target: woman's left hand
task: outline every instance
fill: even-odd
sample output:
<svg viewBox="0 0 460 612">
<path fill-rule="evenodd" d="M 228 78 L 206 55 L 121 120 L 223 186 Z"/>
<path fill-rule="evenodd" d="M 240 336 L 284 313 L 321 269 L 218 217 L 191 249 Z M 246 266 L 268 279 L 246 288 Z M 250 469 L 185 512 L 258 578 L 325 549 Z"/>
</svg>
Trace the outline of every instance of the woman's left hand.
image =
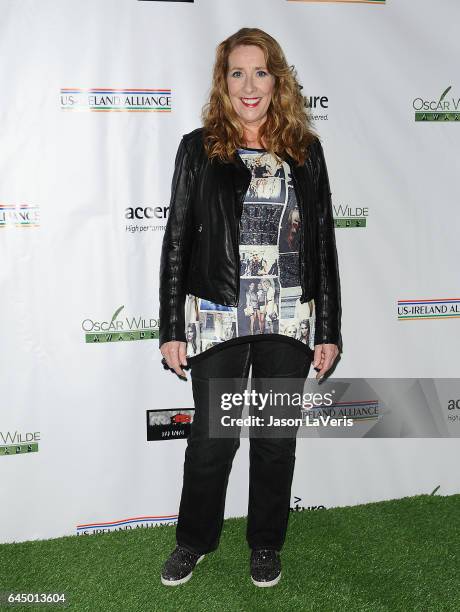
<svg viewBox="0 0 460 612">
<path fill-rule="evenodd" d="M 333 344 L 320 344 L 315 346 L 314 352 L 313 367 L 319 370 L 316 376 L 316 379 L 321 379 L 324 375 L 332 366 L 339 352 L 337 345 Z"/>
</svg>

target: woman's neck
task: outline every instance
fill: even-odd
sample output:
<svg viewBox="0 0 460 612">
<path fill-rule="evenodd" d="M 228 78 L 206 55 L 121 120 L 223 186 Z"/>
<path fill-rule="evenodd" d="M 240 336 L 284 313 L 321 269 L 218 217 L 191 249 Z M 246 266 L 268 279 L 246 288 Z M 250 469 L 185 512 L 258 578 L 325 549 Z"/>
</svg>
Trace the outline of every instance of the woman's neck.
<svg viewBox="0 0 460 612">
<path fill-rule="evenodd" d="M 251 133 L 245 132 L 244 137 L 245 146 L 252 148 L 265 148 L 265 144 L 261 142 L 257 133 Z"/>
<path fill-rule="evenodd" d="M 261 143 L 257 142 L 246 142 L 245 146 L 249 148 L 262 149 L 264 148 Z"/>
</svg>

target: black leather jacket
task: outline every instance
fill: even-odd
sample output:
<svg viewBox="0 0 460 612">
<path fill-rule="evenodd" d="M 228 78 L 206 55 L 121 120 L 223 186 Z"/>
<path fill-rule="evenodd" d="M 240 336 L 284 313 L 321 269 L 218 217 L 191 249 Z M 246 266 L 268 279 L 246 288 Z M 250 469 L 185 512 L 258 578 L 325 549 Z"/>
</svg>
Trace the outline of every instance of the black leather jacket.
<svg viewBox="0 0 460 612">
<path fill-rule="evenodd" d="M 251 181 L 251 173 L 238 154 L 232 163 L 224 163 L 215 159 L 209 162 L 203 144 L 203 127 L 183 135 L 177 151 L 172 181 L 169 214 L 162 245 L 160 265 L 159 304 L 159 345 L 172 340 L 186 342 L 185 329 L 185 295 L 189 293 L 223 305 L 238 306 L 240 287 L 239 234 L 239 220 L 242 214 L 244 197 Z M 311 153 L 305 164 L 299 166 L 288 154 L 285 158 L 290 167 L 301 220 L 299 259 L 302 294 L 300 300 L 303 304 L 314 297 L 316 314 L 315 333 L 315 344 L 334 343 L 342 352 L 340 284 L 329 179 L 322 146 L 318 138 L 309 146 Z"/>
</svg>

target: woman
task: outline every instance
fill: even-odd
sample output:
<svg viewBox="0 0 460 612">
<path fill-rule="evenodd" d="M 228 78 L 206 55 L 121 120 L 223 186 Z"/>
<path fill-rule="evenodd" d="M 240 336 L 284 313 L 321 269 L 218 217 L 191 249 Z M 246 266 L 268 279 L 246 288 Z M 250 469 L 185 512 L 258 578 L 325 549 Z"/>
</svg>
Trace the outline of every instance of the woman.
<svg viewBox="0 0 460 612">
<path fill-rule="evenodd" d="M 191 354 L 196 354 L 197 350 L 197 332 L 196 325 L 192 323 L 187 325 L 186 333 L 186 337 L 188 345 L 189 345 L 188 352 L 191 352 Z"/>
<path fill-rule="evenodd" d="M 209 437 L 209 417 L 218 413 L 218 405 L 209 405 L 209 384 L 215 377 L 228 382 L 228 389 L 234 391 L 234 379 L 245 381 L 251 367 L 254 386 L 264 377 L 285 377 L 306 380 L 312 361 L 320 379 L 330 370 L 342 348 L 340 286 L 328 174 L 321 143 L 312 130 L 301 88 L 277 41 L 258 28 L 243 28 L 222 42 L 217 49 L 210 100 L 203 109 L 203 126 L 183 136 L 176 155 L 169 212 L 160 261 L 160 314 L 159 345 L 165 367 L 186 380 L 183 368 L 190 365 L 195 412 L 185 454 L 183 485 L 176 534 L 177 545 L 163 566 L 161 581 L 168 586 L 188 581 L 197 563 L 218 547 L 224 516 L 226 488 L 239 437 Z M 268 438 L 250 436 L 249 500 L 246 537 L 250 550 L 250 574 L 253 584 L 264 587 L 276 584 L 281 577 L 281 553 L 288 522 L 296 436 Z M 240 261 L 244 253 L 262 247 L 272 251 L 277 276 L 255 278 L 252 283 L 269 280 L 266 311 L 276 317 L 280 331 L 291 325 L 296 298 L 302 304 L 314 301 L 315 325 L 314 351 L 291 334 L 275 333 L 245 334 L 246 294 L 240 290 Z M 227 306 L 236 332 L 233 338 L 208 345 L 198 342 L 198 354 L 186 355 L 185 330 L 188 321 L 184 301 L 192 300 L 200 313 L 203 300 Z M 293 204 L 299 209 L 300 222 L 298 251 L 280 252 L 280 230 L 286 226 Z"/>
<path fill-rule="evenodd" d="M 305 344 L 309 344 L 310 342 L 310 323 L 308 319 L 305 319 L 300 322 L 299 331 L 299 340 Z"/>
<path fill-rule="evenodd" d="M 250 322 L 250 335 L 254 335 L 255 322 L 258 316 L 258 300 L 257 293 L 255 289 L 255 283 L 253 282 L 249 284 L 248 289 L 246 293 L 246 307 L 245 312 L 246 316 L 249 316 Z"/>
<path fill-rule="evenodd" d="M 269 331 L 270 333 L 274 333 L 274 322 L 277 318 L 277 305 L 275 299 L 275 290 L 270 280 L 266 278 L 263 282 L 265 290 L 266 302 L 265 314 L 267 319 Z"/>
<path fill-rule="evenodd" d="M 257 291 L 259 311 L 259 327 L 260 333 L 263 333 L 265 328 L 265 319 L 266 297 L 266 293 L 263 286 L 263 282 L 259 282 L 258 285 L 258 291 Z M 266 264 L 265 266 L 265 274 L 266 272 Z"/>
</svg>

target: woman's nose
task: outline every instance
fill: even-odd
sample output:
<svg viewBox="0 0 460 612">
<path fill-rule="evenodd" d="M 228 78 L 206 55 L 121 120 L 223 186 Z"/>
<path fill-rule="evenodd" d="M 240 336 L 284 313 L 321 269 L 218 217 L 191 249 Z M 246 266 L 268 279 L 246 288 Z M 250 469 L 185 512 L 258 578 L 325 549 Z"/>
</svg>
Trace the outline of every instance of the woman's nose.
<svg viewBox="0 0 460 612">
<path fill-rule="evenodd" d="M 249 97 L 249 93 L 250 94 L 254 93 L 255 89 L 254 83 L 251 77 L 248 77 L 245 81 L 242 89 L 243 93 Z"/>
</svg>

